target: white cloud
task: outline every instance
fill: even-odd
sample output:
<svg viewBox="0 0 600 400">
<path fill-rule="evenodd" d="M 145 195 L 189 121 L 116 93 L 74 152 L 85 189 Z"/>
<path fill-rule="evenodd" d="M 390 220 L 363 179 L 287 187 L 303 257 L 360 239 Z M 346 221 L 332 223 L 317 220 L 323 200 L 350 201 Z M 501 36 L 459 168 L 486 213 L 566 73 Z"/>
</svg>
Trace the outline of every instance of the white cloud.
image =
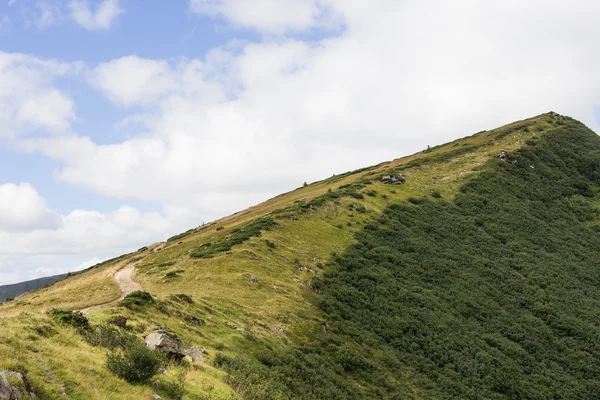
<svg viewBox="0 0 600 400">
<path fill-rule="evenodd" d="M 593 105 L 600 102 L 600 79 L 597 74 L 600 57 L 593 57 L 597 33 L 597 3 L 581 2 L 582 15 L 570 13 L 562 3 L 545 3 L 544 7 L 525 8 L 528 14 L 514 12 L 521 3 L 484 3 L 463 1 L 459 8 L 438 0 L 433 8 L 416 1 L 380 1 L 367 8 L 363 2 L 329 2 L 326 6 L 344 19 L 345 30 L 337 36 L 311 42 L 282 37 L 216 48 L 202 60 L 147 60 L 132 55 L 99 65 L 91 74 L 94 84 L 117 105 L 142 107 L 141 113 L 132 115 L 123 122 L 143 121 L 144 134 L 110 145 L 98 145 L 88 138 L 76 137 L 37 139 L 26 142 L 30 150 L 36 149 L 64 164 L 55 174 L 59 181 L 84 186 L 107 196 L 157 202 L 166 207 L 184 208 L 212 218 L 234 211 L 303 182 L 417 151 L 427 146 L 511 121 L 551 110 L 573 115 L 593 125 Z M 287 22 L 276 2 L 266 2 L 259 6 L 273 8 L 265 15 Z M 271 29 L 271 21 L 256 22 L 256 29 Z M 233 3 L 225 1 L 211 6 L 228 7 Z M 321 7 L 323 2 L 300 2 Z M 564 24 L 553 24 L 559 15 Z M 296 25 L 289 25 L 310 28 L 310 23 Z M 514 26 L 508 33 L 506 24 Z"/>
<path fill-rule="evenodd" d="M 47 209 L 44 199 L 27 183 L 18 185 L 8 184 L 0 186 L 0 284 L 29 279 L 44 275 L 51 275 L 83 268 L 105 259 L 120 255 L 188 228 L 196 221 L 193 214 L 162 215 L 155 212 L 142 213 L 135 208 L 123 206 L 111 212 L 104 213 L 90 210 L 75 210 L 66 215 L 59 215 Z"/>
<path fill-rule="evenodd" d="M 69 97 L 54 87 L 55 81 L 58 77 L 76 74 L 81 70 L 81 65 L 77 63 L 63 63 L 52 60 L 43 60 L 32 56 L 16 53 L 6 53 L 0 52 L 0 138 L 13 138 L 17 136 L 23 136 L 31 132 L 56 133 L 67 133 L 70 129 L 70 122 L 75 118 L 74 103 Z"/>
<path fill-rule="evenodd" d="M 71 16 L 77 24 L 89 30 L 106 30 L 110 28 L 117 17 L 125 13 L 125 11 L 119 6 L 119 0 L 105 0 L 95 8 L 95 12 L 90 6 L 88 0 L 74 0 L 70 2 Z"/>
<path fill-rule="evenodd" d="M 327 6 L 328 1 L 302 0 L 288 0 L 284 1 L 270 0 L 255 0 L 251 2 L 244 0 L 190 0 L 190 9 L 197 14 L 212 16 L 223 16 L 237 26 L 256 29 L 261 31 L 281 34 L 287 31 L 299 31 L 307 29 L 319 23 L 330 11 Z"/>
<path fill-rule="evenodd" d="M 53 213 L 46 207 L 45 200 L 27 183 L 21 183 L 20 185 L 10 184 L 0 185 L 0 232 L 5 231 L 35 230 L 40 229 L 52 229 L 58 227 L 61 222 L 57 214 Z"/>
<path fill-rule="evenodd" d="M 128 56 L 101 64 L 89 74 L 90 83 L 99 89 L 116 104 L 124 106 L 143 105 L 148 105 L 158 100 L 172 90 L 176 77 L 166 61 L 145 59 L 135 56 Z"/>
</svg>

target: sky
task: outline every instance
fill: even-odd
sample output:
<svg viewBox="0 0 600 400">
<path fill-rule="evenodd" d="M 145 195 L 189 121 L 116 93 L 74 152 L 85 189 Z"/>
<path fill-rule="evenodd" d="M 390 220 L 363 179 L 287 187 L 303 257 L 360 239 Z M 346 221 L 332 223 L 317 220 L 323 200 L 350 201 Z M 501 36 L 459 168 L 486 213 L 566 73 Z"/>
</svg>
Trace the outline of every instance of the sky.
<svg viewBox="0 0 600 400">
<path fill-rule="evenodd" d="M 308 182 L 417 152 L 427 147 L 550 111 L 574 117 L 598 132 L 600 118 L 600 1 L 513 0 L 159 0 L 0 0 L 0 285 L 81 269 L 248 207 Z"/>
</svg>

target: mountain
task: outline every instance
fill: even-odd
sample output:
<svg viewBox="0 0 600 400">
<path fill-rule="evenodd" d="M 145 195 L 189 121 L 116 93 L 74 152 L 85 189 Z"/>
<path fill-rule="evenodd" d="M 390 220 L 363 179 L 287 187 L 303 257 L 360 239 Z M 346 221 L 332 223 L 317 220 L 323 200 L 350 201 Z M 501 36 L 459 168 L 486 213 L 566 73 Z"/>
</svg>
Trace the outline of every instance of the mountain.
<svg viewBox="0 0 600 400">
<path fill-rule="evenodd" d="M 29 379 L 8 378 L 8 383 L 25 393 L 28 389 L 41 399 L 142 399 L 157 395 L 163 398 L 222 399 L 597 399 L 600 395 L 600 179 L 600 138 L 580 122 L 552 112 L 428 149 L 414 155 L 335 176 L 302 187 L 235 214 L 98 265 L 0 306 L 0 370 L 23 373 Z M 171 361 L 144 346 L 143 340 L 167 354 Z"/>
<path fill-rule="evenodd" d="M 67 274 L 61 274 L 53 276 L 44 277 L 18 283 L 0 286 L 0 303 L 17 297 L 24 293 L 38 289 L 55 282 L 67 276 Z"/>
</svg>

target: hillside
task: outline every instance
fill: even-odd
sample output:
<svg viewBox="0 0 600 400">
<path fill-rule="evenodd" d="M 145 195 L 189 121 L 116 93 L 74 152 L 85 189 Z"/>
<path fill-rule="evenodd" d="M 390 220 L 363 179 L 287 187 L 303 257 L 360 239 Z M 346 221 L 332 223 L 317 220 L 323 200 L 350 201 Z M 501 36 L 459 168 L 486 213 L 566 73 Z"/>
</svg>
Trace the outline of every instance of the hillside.
<svg viewBox="0 0 600 400">
<path fill-rule="evenodd" d="M 67 274 L 62 274 L 58 275 L 40 278 L 8 285 L 4 285 L 0 286 L 0 304 L 8 299 L 13 299 L 23 294 L 24 293 L 38 289 L 55 282 L 67 276 Z"/>
<path fill-rule="evenodd" d="M 171 398 L 212 399 L 596 399 L 600 390 L 597 377 L 600 354 L 600 138 L 581 123 L 553 112 L 464 138 L 406 157 L 312 183 L 233 215 L 96 266 L 0 306 L 0 370 L 26 372 L 38 398 L 109 399 Z M 161 329 L 181 339 L 185 348 L 205 349 L 199 358 L 170 362 L 165 371 L 143 385 L 129 383 L 106 368 L 117 356 L 126 353 L 145 337 Z M 132 278 L 148 294 L 135 292 L 118 302 L 121 290 L 113 276 L 125 266 L 133 272 Z M 116 317 L 127 318 L 125 329 L 105 324 Z M 85 310 L 85 317 L 68 310 Z"/>
</svg>

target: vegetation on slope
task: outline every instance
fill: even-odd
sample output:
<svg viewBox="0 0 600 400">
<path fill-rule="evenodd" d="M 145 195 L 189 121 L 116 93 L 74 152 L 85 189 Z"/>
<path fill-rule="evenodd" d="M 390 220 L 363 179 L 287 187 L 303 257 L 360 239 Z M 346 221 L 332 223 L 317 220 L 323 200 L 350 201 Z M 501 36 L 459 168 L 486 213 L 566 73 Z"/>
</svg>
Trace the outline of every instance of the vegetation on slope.
<svg viewBox="0 0 600 400">
<path fill-rule="evenodd" d="M 557 366 L 575 368 L 564 361 L 568 354 L 557 351 L 559 361 L 538 354 L 528 359 L 523 379 L 517 367 L 508 377 L 520 379 L 509 394 L 493 385 L 501 376 L 489 375 L 484 367 L 505 371 L 528 348 L 501 329 L 504 323 L 522 324 L 521 317 L 500 293 L 510 291 L 520 273 L 544 290 L 534 292 L 526 282 L 521 288 L 533 306 L 560 272 L 545 277 L 541 262 L 559 261 L 539 253 L 553 248 L 540 246 L 537 241 L 557 232 L 537 236 L 534 222 L 551 216 L 581 235 L 580 229 L 594 230 L 595 216 L 587 222 L 580 218 L 595 204 L 595 181 L 578 169 L 583 159 L 555 151 L 557 146 L 595 160 L 595 136 L 573 121 L 548 114 L 429 149 L 416 155 L 340 175 L 311 184 L 224 219 L 177 235 L 162 246 L 153 245 L 103 264 L 0 308 L 0 370 L 25 364 L 42 399 L 65 394 L 71 398 L 145 398 L 157 390 L 149 385 L 131 385 L 108 372 L 105 363 L 107 351 L 93 339 L 53 320 L 44 311 L 50 308 L 79 309 L 119 298 L 112 276 L 120 267 L 140 257 L 135 278 L 154 301 L 141 306 L 125 307 L 132 299 L 93 310 L 87 317 L 94 328 L 117 316 L 127 317 L 127 333 L 137 337 L 165 326 L 187 345 L 205 347 L 204 363 L 169 365 L 165 379 L 178 388 L 161 394 L 164 398 L 262 399 L 443 398 L 470 397 L 525 398 L 519 388 L 538 387 Z M 548 385 L 557 398 L 568 398 L 594 389 L 569 370 L 560 390 Z M 387 185 L 380 178 L 385 175 L 406 177 L 405 185 Z M 554 246 L 572 258 L 580 257 L 581 248 Z M 514 236 L 524 243 L 514 248 L 512 230 L 517 228 L 529 233 Z M 534 167 L 520 165 L 521 159 L 535 156 Z M 567 279 L 562 295 L 576 287 Z M 559 133 L 566 129 L 576 131 L 571 138 Z M 542 398 L 545 392 L 532 393 L 530 398 Z M 553 186 L 553 198 L 542 197 Z M 521 260 L 520 269 L 506 263 Z M 584 349 L 596 357 L 592 344 Z M 563 316 L 581 318 L 569 310 Z M 566 142 L 552 147 L 552 139 Z M 581 317 L 586 324 L 594 313 Z"/>
<path fill-rule="evenodd" d="M 388 206 L 383 215 L 356 235 L 358 242 L 335 260 L 336 268 L 319 281 L 319 305 L 327 316 L 330 332 L 319 336 L 320 344 L 299 348 L 294 355 L 272 353 L 253 363 L 221 362 L 237 377 L 240 388 L 249 392 L 248 398 L 339 398 L 405 398 L 405 389 L 385 378 L 389 372 L 410 373 L 408 379 L 419 397 L 449 399 L 596 399 L 600 390 L 598 380 L 600 353 L 600 225 L 597 193 L 600 182 L 600 138 L 583 126 L 569 119 L 566 124 L 502 159 L 490 160 L 479 176 L 466 183 L 452 201 L 423 198 Z M 360 382 L 360 394 L 347 393 L 349 385 Z M 353 377 L 350 383 L 336 383 L 342 375 Z M 258 391 L 267 388 L 268 397 Z M 337 391 L 329 392 L 331 384 Z"/>
</svg>

